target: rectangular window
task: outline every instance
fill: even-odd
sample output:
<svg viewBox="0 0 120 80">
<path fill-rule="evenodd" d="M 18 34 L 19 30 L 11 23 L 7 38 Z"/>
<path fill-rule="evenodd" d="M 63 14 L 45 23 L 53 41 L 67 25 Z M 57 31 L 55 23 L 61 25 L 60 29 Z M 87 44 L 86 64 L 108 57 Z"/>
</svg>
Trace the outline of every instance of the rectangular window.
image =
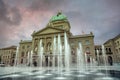
<svg viewBox="0 0 120 80">
<path fill-rule="evenodd" d="M 86 40 L 85 43 L 86 45 L 90 44 L 89 40 Z"/>
<path fill-rule="evenodd" d="M 25 49 L 25 46 L 22 46 L 22 49 Z"/>
</svg>

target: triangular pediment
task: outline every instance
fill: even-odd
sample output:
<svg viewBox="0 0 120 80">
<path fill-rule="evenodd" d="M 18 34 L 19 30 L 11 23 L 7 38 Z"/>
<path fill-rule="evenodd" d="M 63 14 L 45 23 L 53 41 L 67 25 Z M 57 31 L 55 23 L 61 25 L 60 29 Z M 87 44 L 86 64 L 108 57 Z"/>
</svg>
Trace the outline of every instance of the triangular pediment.
<svg viewBox="0 0 120 80">
<path fill-rule="evenodd" d="M 39 31 L 34 33 L 33 35 L 39 35 L 48 34 L 57 33 L 64 32 L 64 30 L 51 27 L 47 27 Z"/>
</svg>

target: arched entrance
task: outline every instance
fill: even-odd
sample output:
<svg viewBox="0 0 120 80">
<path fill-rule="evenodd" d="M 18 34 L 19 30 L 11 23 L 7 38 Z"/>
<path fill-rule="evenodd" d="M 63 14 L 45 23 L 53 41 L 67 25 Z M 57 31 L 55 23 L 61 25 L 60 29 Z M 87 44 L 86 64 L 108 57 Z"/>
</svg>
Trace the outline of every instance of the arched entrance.
<svg viewBox="0 0 120 80">
<path fill-rule="evenodd" d="M 88 47 L 86 47 L 86 59 L 87 63 L 88 63 L 92 62 L 90 60 L 90 48 Z"/>
<path fill-rule="evenodd" d="M 108 61 L 109 65 L 113 66 L 111 65 L 113 65 L 113 60 L 111 56 L 108 56 Z"/>
<path fill-rule="evenodd" d="M 48 66 L 48 56 L 45 56 L 45 62 L 46 64 L 44 65 Z"/>
</svg>

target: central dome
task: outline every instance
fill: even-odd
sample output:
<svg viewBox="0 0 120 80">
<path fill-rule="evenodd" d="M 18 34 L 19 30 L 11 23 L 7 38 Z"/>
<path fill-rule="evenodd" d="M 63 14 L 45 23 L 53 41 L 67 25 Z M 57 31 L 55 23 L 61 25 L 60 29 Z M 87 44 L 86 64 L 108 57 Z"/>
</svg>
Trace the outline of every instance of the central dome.
<svg viewBox="0 0 120 80">
<path fill-rule="evenodd" d="M 50 20 L 51 22 L 56 21 L 63 20 L 67 20 L 67 17 L 60 12 L 58 12 L 57 15 L 53 16 Z"/>
</svg>

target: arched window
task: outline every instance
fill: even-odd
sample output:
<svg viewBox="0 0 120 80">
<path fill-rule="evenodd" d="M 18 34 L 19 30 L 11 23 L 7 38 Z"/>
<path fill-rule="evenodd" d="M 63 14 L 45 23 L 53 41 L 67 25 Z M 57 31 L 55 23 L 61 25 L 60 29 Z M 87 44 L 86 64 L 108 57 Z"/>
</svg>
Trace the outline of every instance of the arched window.
<svg viewBox="0 0 120 80">
<path fill-rule="evenodd" d="M 21 57 L 24 57 L 24 52 L 22 52 L 21 55 Z"/>
<path fill-rule="evenodd" d="M 51 42 L 48 42 L 47 45 L 47 50 L 50 51 L 52 49 L 51 44 Z"/>
<path fill-rule="evenodd" d="M 111 48 L 109 48 L 109 52 L 111 52 Z"/>
<path fill-rule="evenodd" d="M 23 63 L 23 59 L 21 59 L 21 65 Z"/>
<path fill-rule="evenodd" d="M 106 54 L 108 52 L 108 48 L 106 48 Z"/>
<path fill-rule="evenodd" d="M 88 46 L 86 49 L 86 52 L 90 52 L 90 48 Z"/>
<path fill-rule="evenodd" d="M 13 54 L 13 58 L 15 58 L 15 55 L 17 54 Z"/>
<path fill-rule="evenodd" d="M 101 53 L 98 55 L 102 55 L 102 50 L 101 47 L 99 51 Z"/>
<path fill-rule="evenodd" d="M 34 49 L 35 51 L 35 53 L 38 49 L 38 45 L 36 44 Z"/>
<path fill-rule="evenodd" d="M 88 47 L 86 47 L 86 54 L 90 54 L 90 48 Z"/>
<path fill-rule="evenodd" d="M 75 49 L 73 47 L 71 53 L 73 55 L 75 55 Z"/>
<path fill-rule="evenodd" d="M 97 55 L 97 49 L 95 47 L 95 55 Z"/>
</svg>

